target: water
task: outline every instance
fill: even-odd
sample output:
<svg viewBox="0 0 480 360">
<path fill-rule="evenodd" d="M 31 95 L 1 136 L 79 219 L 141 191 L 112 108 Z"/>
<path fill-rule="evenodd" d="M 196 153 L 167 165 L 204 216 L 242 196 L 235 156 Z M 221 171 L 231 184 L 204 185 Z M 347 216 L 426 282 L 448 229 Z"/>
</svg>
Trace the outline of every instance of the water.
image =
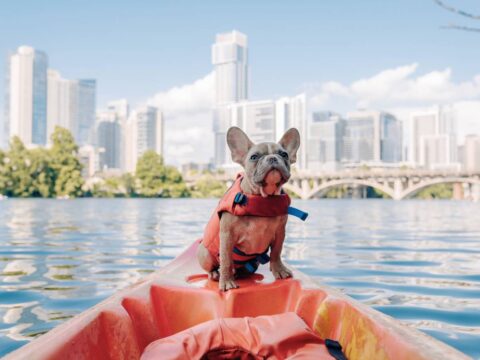
<svg viewBox="0 0 480 360">
<path fill-rule="evenodd" d="M 295 201 L 295 205 L 311 214 L 306 224 L 294 218 L 289 220 L 284 255 L 290 264 L 323 282 L 341 289 L 349 295 L 383 312 L 399 319 L 457 348 L 475 358 L 480 358 L 480 238 L 480 204 L 449 201 L 325 200 Z M 165 264 L 199 236 L 217 200 L 82 199 L 76 200 L 8 200 L 0 202 L 0 355 L 4 355 L 126 286 Z"/>
</svg>

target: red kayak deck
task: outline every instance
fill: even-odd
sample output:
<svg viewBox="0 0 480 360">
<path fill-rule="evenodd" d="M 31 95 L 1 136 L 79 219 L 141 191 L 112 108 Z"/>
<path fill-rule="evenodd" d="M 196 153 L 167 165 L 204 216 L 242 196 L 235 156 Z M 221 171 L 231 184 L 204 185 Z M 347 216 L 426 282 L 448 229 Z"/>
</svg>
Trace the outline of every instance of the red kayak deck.
<svg viewBox="0 0 480 360">
<path fill-rule="evenodd" d="M 8 359 L 139 359 L 146 347 L 157 339 L 164 338 L 213 319 L 238 317 L 253 317 L 294 312 L 320 337 L 339 341 L 348 360 L 363 359 L 468 359 L 468 357 L 443 343 L 438 341 L 340 293 L 334 289 L 318 284 L 301 272 L 295 270 L 293 279 L 275 280 L 268 270 L 268 266 L 262 266 L 257 274 L 238 281 L 240 288 L 223 293 L 218 290 L 218 282 L 210 281 L 200 268 L 195 257 L 198 242 L 194 244 L 163 269 L 149 275 L 139 282 L 121 291 L 5 357 Z"/>
</svg>

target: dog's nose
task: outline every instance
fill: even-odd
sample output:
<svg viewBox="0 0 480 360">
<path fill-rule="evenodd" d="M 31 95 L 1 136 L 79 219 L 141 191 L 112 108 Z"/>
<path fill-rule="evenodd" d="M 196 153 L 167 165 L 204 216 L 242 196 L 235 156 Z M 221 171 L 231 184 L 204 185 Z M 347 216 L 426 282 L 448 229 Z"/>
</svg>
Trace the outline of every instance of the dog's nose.
<svg viewBox="0 0 480 360">
<path fill-rule="evenodd" d="M 268 158 L 268 163 L 271 165 L 278 163 L 278 159 L 274 156 L 272 156 Z"/>
</svg>

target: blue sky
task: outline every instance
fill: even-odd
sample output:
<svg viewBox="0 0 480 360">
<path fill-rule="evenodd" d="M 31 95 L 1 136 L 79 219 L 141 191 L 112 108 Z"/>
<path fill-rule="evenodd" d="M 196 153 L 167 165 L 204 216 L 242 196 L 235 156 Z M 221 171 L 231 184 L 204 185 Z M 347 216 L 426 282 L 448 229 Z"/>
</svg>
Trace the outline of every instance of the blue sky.
<svg viewBox="0 0 480 360">
<path fill-rule="evenodd" d="M 126 97 L 134 102 L 143 99 L 160 90 L 191 82 L 211 71 L 210 46 L 216 33 L 236 28 L 249 36 L 251 75 L 251 95 L 259 98 L 294 92 L 305 83 L 330 80 L 349 81 L 375 73 L 384 69 L 418 61 L 422 71 L 452 67 L 454 79 L 464 80 L 480 72 L 480 33 L 440 30 L 439 26 L 453 22 L 474 23 L 441 9 L 430 0 L 374 1 L 123 1 L 68 1 L 62 0 L 52 1 L 17 0 L 0 2 L 0 53 L 4 54 L 22 44 L 28 44 L 47 52 L 52 66 L 68 78 L 93 77 L 99 81 L 98 97 L 100 105 L 113 98 Z M 478 1 L 450 1 L 468 10 L 480 12 Z M 5 56 L 1 57 L 0 67 L 3 74 Z"/>
<path fill-rule="evenodd" d="M 480 74 L 480 33 L 444 30 L 439 26 L 454 23 L 480 26 L 480 21 L 473 21 L 448 12 L 438 6 L 431 0 L 410 0 L 268 1 L 131 1 L 49 0 L 39 1 L 12 0 L 0 2 L 0 55 L 1 92 L 2 94 L 6 52 L 26 43 L 48 53 L 51 67 L 60 71 L 67 78 L 96 78 L 98 82 L 98 102 L 101 107 L 109 100 L 125 97 L 134 104 L 175 86 L 190 84 L 211 72 L 210 48 L 216 33 L 237 29 L 248 35 L 250 71 L 250 95 L 255 99 L 294 94 L 309 86 L 330 81 L 348 84 L 357 80 L 373 76 L 381 71 L 415 63 L 418 75 L 451 68 L 450 81 L 455 82 L 470 81 L 476 74 Z M 446 0 L 450 4 L 480 14 L 480 4 L 475 0 Z M 3 95 L 0 104 L 3 109 Z"/>
</svg>

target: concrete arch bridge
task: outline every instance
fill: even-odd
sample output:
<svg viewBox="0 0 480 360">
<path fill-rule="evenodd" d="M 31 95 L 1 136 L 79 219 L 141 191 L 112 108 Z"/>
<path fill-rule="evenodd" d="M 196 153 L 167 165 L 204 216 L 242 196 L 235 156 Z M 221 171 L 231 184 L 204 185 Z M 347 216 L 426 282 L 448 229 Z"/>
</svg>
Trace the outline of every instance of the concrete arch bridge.
<svg viewBox="0 0 480 360">
<path fill-rule="evenodd" d="M 303 199 L 308 199 L 316 197 L 321 197 L 333 188 L 346 185 L 368 186 L 381 191 L 395 200 L 399 200 L 410 198 L 423 189 L 432 185 L 447 183 L 456 183 L 465 184 L 471 189 L 475 186 L 480 189 L 480 171 L 476 172 L 460 171 L 449 171 L 411 169 L 407 170 L 347 170 L 335 172 L 299 172 L 293 173 L 288 183 L 283 187 Z M 215 179 L 224 181 L 229 185 L 233 182 L 233 175 L 221 174 L 223 175 L 215 175 Z M 194 184 L 196 177 L 185 177 L 187 184 Z"/>
</svg>

